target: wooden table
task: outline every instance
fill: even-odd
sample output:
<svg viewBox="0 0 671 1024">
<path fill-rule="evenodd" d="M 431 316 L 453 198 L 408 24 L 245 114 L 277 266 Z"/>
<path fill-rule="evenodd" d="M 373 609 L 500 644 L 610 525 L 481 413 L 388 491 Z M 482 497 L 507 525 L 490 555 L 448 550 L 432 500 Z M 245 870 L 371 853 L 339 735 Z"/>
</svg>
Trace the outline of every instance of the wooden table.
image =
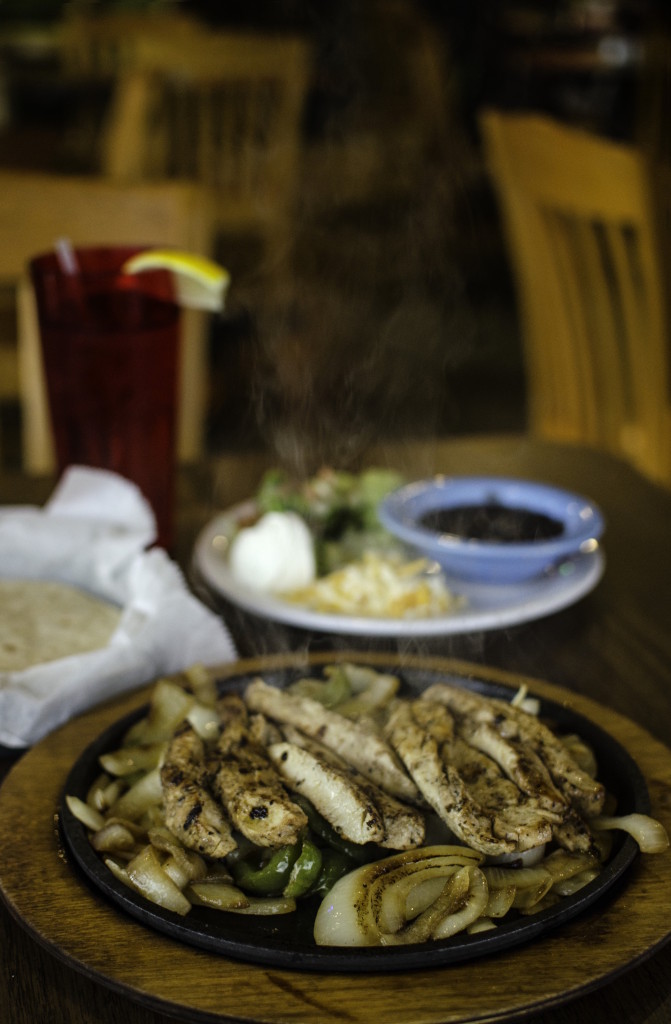
<svg viewBox="0 0 671 1024">
<path fill-rule="evenodd" d="M 607 559 L 606 575 L 595 591 L 573 607 L 548 618 L 507 630 L 431 642 L 430 651 L 539 678 L 592 700 L 641 727 L 651 738 L 651 746 L 671 745 L 671 637 L 668 625 L 671 597 L 667 534 L 671 520 L 671 494 L 655 487 L 618 460 L 589 451 L 517 438 L 496 437 L 402 445 L 371 452 L 367 461 L 395 465 L 417 476 L 437 471 L 495 473 L 541 479 L 584 492 L 601 504 L 608 524 L 604 543 Z M 163 1024 L 176 1019 L 184 1022 L 202 1018 L 162 1012 L 151 1000 L 139 1001 L 54 957 L 0 906 L 0 1020 L 13 1024 L 31 1024 L 38 1020 L 79 1024 Z M 586 994 L 527 1018 L 550 1024 L 598 1024 L 616 1019 L 636 1024 L 658 1024 L 671 1019 L 671 945 L 664 944 L 636 966 Z M 197 530 L 218 510 L 248 496 L 269 459 L 268 455 L 231 456 L 183 472 L 180 478 L 176 557 L 186 567 Z M 273 1019 L 312 1022 L 340 1019 L 366 1021 L 365 992 L 358 984 L 350 1014 L 331 1016 L 323 1004 L 305 997 L 296 1011 L 296 988 L 289 975 L 257 968 L 260 990 L 271 978 L 278 989 Z M 44 500 L 52 481 L 29 481 L 0 479 L 0 503 Z M 238 622 L 233 632 L 245 654 L 256 644 L 262 653 L 271 641 Z M 237 1017 L 231 1004 L 222 1007 L 222 1020 L 267 1020 L 262 1011 Z M 425 1007 L 398 1020 L 413 1021 L 439 1020 L 439 1008 L 429 1017 Z M 295 638 L 276 629 L 269 634 L 276 646 L 289 648 Z M 671 815 L 669 788 L 658 788 L 662 817 Z M 660 894 L 660 909 L 670 908 L 668 888 Z M 388 978 L 388 985 L 404 987 L 404 978 Z M 10 758 L 0 765 L 3 775 L 11 770 Z M 546 970 L 562 970 L 550 957 Z M 505 1020 L 497 1013 L 478 1020 Z M 473 986 L 479 984 L 477 967 L 473 968 Z M 43 899 L 50 900 L 47 880 Z M 73 919 L 73 929 L 86 926 Z M 426 644 L 415 645 L 421 655 Z"/>
</svg>

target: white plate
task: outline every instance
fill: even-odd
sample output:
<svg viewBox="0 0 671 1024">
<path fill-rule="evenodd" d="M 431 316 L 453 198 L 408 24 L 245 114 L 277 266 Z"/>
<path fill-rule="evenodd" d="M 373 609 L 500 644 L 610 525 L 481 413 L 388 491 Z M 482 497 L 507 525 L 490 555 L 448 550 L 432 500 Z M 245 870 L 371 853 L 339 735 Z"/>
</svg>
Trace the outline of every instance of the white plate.
<svg viewBox="0 0 671 1024">
<path fill-rule="evenodd" d="M 215 593 L 251 614 L 290 626 L 312 631 L 374 637 L 422 637 L 454 635 L 503 628 L 543 617 L 572 605 L 592 590 L 603 576 L 605 560 L 601 547 L 592 552 L 572 558 L 534 579 L 510 585 L 478 584 L 446 580 L 450 589 L 467 597 L 466 606 L 444 615 L 421 619 L 378 618 L 320 613 L 242 585 L 231 574 L 226 557 L 226 548 L 238 521 L 254 512 L 254 504 L 250 502 L 235 506 L 211 520 L 198 535 L 194 550 L 194 566 L 204 581 Z"/>
</svg>

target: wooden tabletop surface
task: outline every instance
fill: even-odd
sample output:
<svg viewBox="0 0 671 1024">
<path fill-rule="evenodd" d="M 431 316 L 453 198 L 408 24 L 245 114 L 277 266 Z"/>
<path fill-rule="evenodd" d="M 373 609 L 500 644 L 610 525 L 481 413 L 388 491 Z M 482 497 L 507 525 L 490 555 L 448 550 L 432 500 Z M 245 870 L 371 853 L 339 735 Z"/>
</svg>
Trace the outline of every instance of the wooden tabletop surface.
<svg viewBox="0 0 671 1024">
<path fill-rule="evenodd" d="M 608 525 L 605 537 L 606 573 L 596 589 L 576 605 L 545 619 L 499 631 L 427 641 L 402 641 L 392 646 L 406 653 L 439 654 L 546 680 L 606 708 L 605 719 L 624 717 L 633 723 L 635 735 L 665 756 L 671 743 L 671 632 L 668 627 L 671 596 L 667 533 L 671 519 L 671 494 L 654 486 L 616 459 L 570 446 L 557 446 L 521 438 L 496 437 L 402 445 L 369 453 L 368 463 L 394 465 L 416 477 L 436 473 L 492 473 L 540 479 L 586 493 L 601 505 Z M 76 968 L 43 937 L 34 934 L 0 902 L 0 1020 L 9 1024 L 31 1024 L 35 1021 L 74 1024 L 164 1024 L 205 1019 L 147 997 L 143 1000 L 95 972 Z M 644 959 L 633 967 L 555 1007 L 524 1013 L 525 1019 L 550 1024 L 598 1024 L 615 1019 L 638 1024 L 661 1024 L 671 1018 L 671 943 L 645 950 Z M 268 455 L 229 456 L 181 473 L 175 558 L 188 570 L 195 535 L 212 514 L 250 495 L 269 460 Z M 310 986 L 263 968 L 254 968 L 263 991 L 274 986 L 277 996 L 271 1010 L 246 998 L 239 1008 L 228 1000 L 221 1008 L 221 1021 L 283 1021 L 374 1020 L 359 1009 L 366 1001 L 366 984 L 359 979 L 355 987 L 357 1012 L 332 1011 L 321 1001 L 310 1002 Z M 229 623 L 242 655 L 296 649 L 323 649 L 344 644 L 346 639 L 304 636 L 279 627 L 262 628 L 232 614 Z M 52 481 L 30 481 L 0 478 L 0 504 L 44 501 Z M 397 1022 L 441 1021 L 440 1007 L 425 998 L 415 1008 L 404 1003 Z M 12 782 L 38 750 L 24 759 L 0 760 L 0 775 L 10 774 L 0 793 L 0 803 L 16 790 Z M 670 791 L 653 779 L 660 818 L 671 814 Z M 548 991 L 555 985 L 554 973 L 562 969 L 549 952 L 535 967 L 548 975 Z M 512 1019 L 503 1007 L 473 1019 L 488 1021 Z M 660 907 L 671 910 L 667 885 L 660 893 Z M 407 987 L 404 976 L 388 978 L 388 986 Z M 41 900 L 50 902 L 49 879 L 44 877 Z M 0 891 L 2 886 L 4 849 L 0 856 Z M 74 915 L 71 928 L 86 928 Z M 473 967 L 473 987 L 478 986 L 478 969 Z M 178 951 L 173 969 L 180 970 Z M 209 984 L 204 964 L 203 986 Z M 296 992 L 302 993 L 298 1012 Z"/>
</svg>

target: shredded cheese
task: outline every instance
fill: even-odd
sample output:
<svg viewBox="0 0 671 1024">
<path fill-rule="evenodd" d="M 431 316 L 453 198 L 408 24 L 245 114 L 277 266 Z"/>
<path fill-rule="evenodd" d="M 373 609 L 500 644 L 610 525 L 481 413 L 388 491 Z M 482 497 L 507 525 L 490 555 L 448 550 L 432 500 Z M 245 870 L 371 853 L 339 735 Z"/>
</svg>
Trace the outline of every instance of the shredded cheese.
<svg viewBox="0 0 671 1024">
<path fill-rule="evenodd" d="M 399 556 L 369 552 L 361 558 L 317 579 L 311 585 L 283 592 L 281 596 L 287 600 L 325 614 L 345 614 L 368 617 L 417 619 L 444 614 L 463 605 L 465 599 L 450 592 L 441 573 L 431 571 L 431 564 L 425 559 L 405 560 Z"/>
</svg>

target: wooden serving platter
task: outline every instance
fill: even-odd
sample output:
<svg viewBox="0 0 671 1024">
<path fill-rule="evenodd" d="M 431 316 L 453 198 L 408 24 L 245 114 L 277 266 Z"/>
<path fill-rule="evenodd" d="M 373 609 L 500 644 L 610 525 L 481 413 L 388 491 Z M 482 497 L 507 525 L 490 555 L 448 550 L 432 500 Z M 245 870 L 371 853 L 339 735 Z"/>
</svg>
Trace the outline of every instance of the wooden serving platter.
<svg viewBox="0 0 671 1024">
<path fill-rule="evenodd" d="M 354 974 L 307 972 L 254 965 L 190 947 L 155 932 L 122 913 L 84 880 L 61 846 L 56 822 L 64 781 L 73 762 L 101 732 L 147 700 L 150 688 L 85 714 L 42 741 L 16 764 L 0 790 L 0 843 L 3 850 L 0 890 L 12 913 L 38 942 L 76 969 L 145 1006 L 197 1022 L 222 1022 L 242 1019 L 257 1024 L 346 1020 L 352 1024 L 466 1024 L 473 1021 L 504 1020 L 563 1003 L 609 981 L 654 951 L 671 937 L 671 921 L 664 896 L 671 886 L 671 852 L 638 857 L 612 896 L 533 943 L 475 961 L 393 974 L 376 973 Z M 647 780 L 653 813 L 671 832 L 671 752 L 631 721 L 585 698 L 543 681 L 527 679 L 531 693 L 566 704 L 610 733 L 634 758 Z M 502 671 L 441 658 L 404 657 L 397 664 L 432 668 L 516 686 L 522 680 Z M 269 671 L 299 663 L 298 655 L 290 654 L 244 661 L 222 667 L 220 676 Z M 302 665 L 322 665 L 339 658 L 375 665 L 389 665 L 389 654 L 327 652 L 304 657 Z"/>
</svg>

